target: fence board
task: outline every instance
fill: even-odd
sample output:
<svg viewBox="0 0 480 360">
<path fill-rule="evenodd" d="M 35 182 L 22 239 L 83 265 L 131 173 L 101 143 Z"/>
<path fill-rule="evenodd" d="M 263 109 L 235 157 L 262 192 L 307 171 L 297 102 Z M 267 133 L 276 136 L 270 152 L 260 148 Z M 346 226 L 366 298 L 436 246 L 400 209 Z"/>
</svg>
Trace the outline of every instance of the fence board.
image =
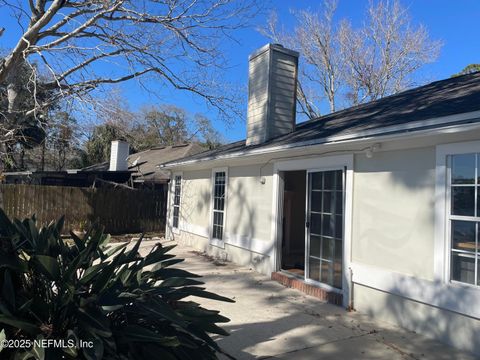
<svg viewBox="0 0 480 360">
<path fill-rule="evenodd" d="M 121 188 L 87 188 L 14 184 L 1 184 L 0 188 L 3 200 L 2 206 L 8 217 L 22 219 L 35 214 L 39 223 L 45 225 L 65 214 L 65 232 L 75 229 L 80 229 L 96 221 L 105 227 L 105 231 L 114 234 L 118 234 L 142 232 L 164 231 L 166 211 L 166 195 L 163 191 L 147 190 L 132 190 Z"/>
</svg>

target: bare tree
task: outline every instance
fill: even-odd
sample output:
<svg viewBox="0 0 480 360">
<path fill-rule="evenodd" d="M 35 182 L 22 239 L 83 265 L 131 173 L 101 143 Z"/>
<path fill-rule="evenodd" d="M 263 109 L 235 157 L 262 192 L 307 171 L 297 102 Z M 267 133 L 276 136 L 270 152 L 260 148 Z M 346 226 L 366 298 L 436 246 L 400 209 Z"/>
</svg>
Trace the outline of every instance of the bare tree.
<svg viewBox="0 0 480 360">
<path fill-rule="evenodd" d="M 103 85 L 115 84 L 144 76 L 176 89 L 185 90 L 202 97 L 212 106 L 224 113 L 232 100 L 215 80 L 210 69 L 220 67 L 225 63 L 220 50 L 220 41 L 230 36 L 232 31 L 244 25 L 258 8 L 253 0 L 147 0 L 143 1 L 125 0 L 32 0 L 23 2 L 0 0 L 0 16 L 13 15 L 23 30 L 17 42 L 0 61 L 0 84 L 4 84 L 8 105 L 6 109 L 0 109 L 0 142 L 9 135 L 9 119 L 19 113 L 25 116 L 36 115 L 59 98 L 76 98 L 84 101 L 88 93 Z M 35 95 L 39 85 L 45 90 L 52 90 L 50 98 L 35 102 L 31 108 L 19 107 L 20 69 L 24 66 L 30 66 L 32 71 L 27 88 Z M 47 78 L 41 80 L 33 63 L 37 63 L 49 73 Z M 0 35 L 10 32 L 8 28 L 0 31 Z"/>
<path fill-rule="evenodd" d="M 326 98 L 331 112 L 337 111 L 341 104 L 353 105 L 377 99 L 400 91 L 413 85 L 413 74 L 425 64 L 436 60 L 441 46 L 440 42 L 430 40 L 426 27 L 414 26 L 407 11 L 398 0 L 387 0 L 371 1 L 362 26 L 354 29 L 348 20 L 334 19 L 338 0 L 324 0 L 322 9 L 319 13 L 308 10 L 293 11 L 297 24 L 294 31 L 287 32 L 278 25 L 276 15 L 272 16 L 266 27 L 260 31 L 271 39 L 299 51 L 303 60 L 298 97 L 301 111 L 311 118 L 319 116 L 320 102 Z"/>
<path fill-rule="evenodd" d="M 424 65 L 437 59 L 441 46 L 441 42 L 430 40 L 427 29 L 422 25 L 414 26 L 406 8 L 404 8 L 398 0 L 385 0 L 377 2 L 370 1 L 366 23 L 360 29 L 353 29 L 349 22 L 343 21 L 340 33 L 340 41 L 346 69 L 345 80 L 348 87 L 347 95 L 351 104 L 356 104 L 374 100 L 389 95 L 394 94 L 414 85 L 413 74 Z"/>
<path fill-rule="evenodd" d="M 340 51 L 333 22 L 333 17 L 337 4 L 337 0 L 326 0 L 324 4 L 324 11 L 318 13 L 305 10 L 293 12 L 298 24 L 293 33 L 284 30 L 278 26 L 277 14 L 272 13 L 266 27 L 259 31 L 274 41 L 300 52 L 303 63 L 300 69 L 299 85 L 297 89 L 297 95 L 300 111 L 310 118 L 321 116 L 318 104 L 325 97 L 328 101 L 331 112 L 335 111 L 336 92 L 341 73 L 339 68 L 341 64 L 339 60 Z M 320 95 L 317 89 L 320 88 Z"/>
</svg>

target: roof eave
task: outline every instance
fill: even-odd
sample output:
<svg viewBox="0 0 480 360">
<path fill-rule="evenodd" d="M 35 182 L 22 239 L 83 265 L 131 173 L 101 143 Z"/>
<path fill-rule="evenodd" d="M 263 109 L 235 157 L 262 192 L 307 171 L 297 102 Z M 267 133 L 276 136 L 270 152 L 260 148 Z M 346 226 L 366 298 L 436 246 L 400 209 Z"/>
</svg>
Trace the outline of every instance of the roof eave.
<svg viewBox="0 0 480 360">
<path fill-rule="evenodd" d="M 438 130 L 454 126 L 459 126 L 458 131 L 462 130 L 460 127 L 476 122 L 480 122 L 480 111 L 471 112 L 458 114 L 424 120 L 400 125 L 396 125 L 344 135 L 328 137 L 286 144 L 264 148 L 259 148 L 234 152 L 228 154 L 163 164 L 157 166 L 164 169 L 170 169 L 175 167 L 192 165 L 201 162 L 230 159 L 242 156 L 252 156 L 276 152 L 293 148 L 308 147 L 307 146 L 347 143 L 358 141 L 363 141 L 385 137 L 399 137 L 411 136 L 413 132 L 430 131 L 433 129 Z"/>
</svg>

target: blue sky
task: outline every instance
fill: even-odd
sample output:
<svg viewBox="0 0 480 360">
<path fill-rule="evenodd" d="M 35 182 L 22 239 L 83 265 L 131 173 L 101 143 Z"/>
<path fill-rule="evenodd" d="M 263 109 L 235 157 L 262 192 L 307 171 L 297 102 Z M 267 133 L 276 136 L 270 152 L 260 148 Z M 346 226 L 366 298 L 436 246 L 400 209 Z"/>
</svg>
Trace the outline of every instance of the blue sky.
<svg viewBox="0 0 480 360">
<path fill-rule="evenodd" d="M 433 81 L 449 77 L 471 63 L 480 63 L 480 1 L 476 0 L 412 0 L 401 2 L 404 6 L 408 7 L 414 23 L 421 24 L 427 27 L 432 39 L 442 40 L 443 46 L 438 60 L 434 63 L 426 65 L 418 75 L 420 81 Z M 232 44 L 228 47 L 227 52 L 231 67 L 224 77 L 237 84 L 239 89 L 246 89 L 248 78 L 248 55 L 269 41 L 254 29 L 246 29 L 236 35 L 240 44 Z M 182 106 L 193 112 L 203 112 L 210 116 L 219 130 L 223 133 L 228 140 L 238 140 L 244 138 L 246 125 L 244 120 L 238 120 L 232 126 L 227 127 L 221 122 L 215 120 L 215 112 L 209 111 L 200 99 L 193 99 L 190 94 L 180 94 L 167 91 L 165 95 L 171 102 Z M 278 12 L 279 20 L 287 29 L 293 29 L 295 23 L 289 9 L 318 9 L 319 1 L 305 0 L 290 1 L 286 0 L 272 0 L 272 7 Z M 368 4 L 367 0 L 340 0 L 336 15 L 340 18 L 349 18 L 354 25 L 362 23 L 364 11 Z M 266 21 L 267 16 L 262 16 L 257 19 L 257 27 L 262 26 Z M 132 107 L 139 106 L 144 100 L 138 97 L 131 103 Z"/>
<path fill-rule="evenodd" d="M 480 0 L 403 0 L 402 4 L 408 8 L 414 23 L 426 25 L 432 39 L 441 40 L 444 44 L 437 62 L 427 65 L 417 74 L 419 81 L 432 81 L 445 78 L 459 71 L 465 66 L 471 63 L 480 63 Z M 163 87 L 155 88 L 156 96 L 151 96 L 133 81 L 121 86 L 123 95 L 129 99 L 129 108 L 135 110 L 146 104 L 174 104 L 184 108 L 192 113 L 202 113 L 210 117 L 217 128 L 227 140 L 238 140 L 245 137 L 245 120 L 237 120 L 234 124 L 227 126 L 216 119 L 216 113 L 208 108 L 202 99 L 185 92 L 177 92 Z M 269 41 L 254 29 L 243 29 L 235 35 L 239 43 L 225 43 L 226 56 L 230 67 L 222 76 L 240 90 L 246 92 L 247 84 L 248 55 Z M 308 9 L 317 10 L 321 1 L 303 0 L 271 0 L 271 8 L 277 11 L 280 23 L 284 25 L 286 29 L 294 29 L 294 19 L 290 13 L 290 9 Z M 340 0 L 336 16 L 340 18 L 347 18 L 355 25 L 361 24 L 368 0 Z M 10 36 L 6 35 L 0 39 L 0 47 L 8 47 L 14 39 L 13 32 L 9 32 Z M 15 26 L 14 22 L 3 14 L 0 26 L 7 27 Z M 268 15 L 262 15 L 257 18 L 254 27 L 261 27 L 266 21 Z"/>
</svg>

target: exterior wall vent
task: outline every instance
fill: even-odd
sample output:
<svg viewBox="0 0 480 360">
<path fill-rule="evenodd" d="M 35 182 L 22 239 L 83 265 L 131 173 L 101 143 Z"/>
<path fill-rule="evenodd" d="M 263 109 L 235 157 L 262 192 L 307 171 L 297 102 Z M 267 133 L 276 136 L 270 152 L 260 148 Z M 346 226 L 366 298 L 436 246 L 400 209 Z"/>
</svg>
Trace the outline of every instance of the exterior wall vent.
<svg viewBox="0 0 480 360">
<path fill-rule="evenodd" d="M 293 132 L 295 127 L 296 99 L 298 64 L 299 53 L 285 48 L 278 44 L 267 44 L 249 56 L 249 90 L 247 122 L 247 133 L 246 146 L 260 144 L 278 136 Z"/>
</svg>

